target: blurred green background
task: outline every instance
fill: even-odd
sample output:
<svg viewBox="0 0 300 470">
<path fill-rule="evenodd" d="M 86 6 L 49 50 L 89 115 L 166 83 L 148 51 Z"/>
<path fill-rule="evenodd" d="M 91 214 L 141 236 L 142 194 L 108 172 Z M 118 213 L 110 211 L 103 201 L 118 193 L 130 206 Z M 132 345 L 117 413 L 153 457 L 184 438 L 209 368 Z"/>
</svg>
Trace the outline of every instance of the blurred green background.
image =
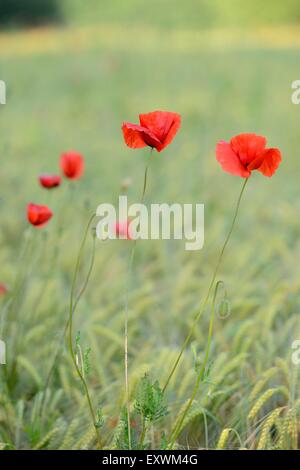
<svg viewBox="0 0 300 470">
<path fill-rule="evenodd" d="M 283 3 L 279 0 L 254 0 L 250 2 L 243 2 L 239 0 L 187 0 L 183 2 L 179 0 L 154 0 L 150 2 L 139 0 L 91 0 L 87 1 L 80 0 L 0 0 L 0 23 L 5 24 L 26 24 L 59 20 L 68 24 L 88 24 L 101 22 L 124 23 L 128 25 L 139 24 L 145 24 L 169 29 L 178 27 L 193 28 L 205 28 L 223 26 L 255 26 L 259 24 L 290 24 L 298 23 L 300 19 L 300 8 L 298 0 L 287 0 Z"/>
<path fill-rule="evenodd" d="M 216 142 L 242 132 L 254 132 L 267 136 L 270 146 L 282 149 L 283 163 L 272 180 L 257 174 L 250 178 L 237 225 L 219 276 L 226 284 L 233 310 L 226 320 L 217 319 L 212 349 L 211 382 L 202 389 L 180 444 L 191 447 L 215 447 L 223 427 L 234 427 L 239 433 L 244 447 L 257 448 L 261 420 L 280 405 L 292 410 L 299 397 L 298 373 L 290 358 L 292 341 L 300 338 L 299 303 L 300 279 L 298 265 L 300 261 L 299 188 L 299 124 L 300 108 L 291 103 L 291 83 L 299 78 L 300 10 L 299 1 L 185 0 L 154 0 L 150 2 L 133 0 L 87 1 L 65 0 L 46 16 L 32 10 L 32 16 L 10 12 L 3 21 L 2 14 L 9 3 L 0 1 L 0 78 L 7 83 L 7 104 L 0 107 L 1 151 L 0 188 L 0 279 L 13 289 L 17 272 L 21 278 L 18 299 L 12 310 L 8 301 L 1 300 L 2 335 L 8 343 L 8 374 L 1 384 L 7 413 L 0 417 L 0 440 L 18 448 L 93 446 L 85 404 L 76 382 L 67 351 L 62 348 L 51 388 L 43 424 L 36 418 L 43 384 L 66 319 L 71 277 L 80 240 L 90 212 L 101 202 L 115 201 L 124 177 L 133 179 L 128 195 L 131 203 L 139 200 L 148 150 L 133 151 L 124 146 L 121 130 L 122 120 L 137 122 L 139 113 L 161 108 L 182 114 L 182 127 L 174 142 L 161 154 L 156 154 L 150 169 L 146 202 L 201 202 L 205 204 L 205 246 L 201 252 L 185 252 L 182 243 L 161 241 L 138 243 L 130 297 L 130 367 L 132 394 L 138 377 L 146 370 L 163 383 L 207 286 L 242 183 L 238 178 L 223 173 L 215 160 L 214 150 Z M 130 243 L 116 242 L 104 244 L 97 242 L 95 269 L 87 292 L 78 309 L 75 328 L 81 331 L 84 347 L 91 346 L 92 371 L 90 380 L 94 401 L 102 405 L 107 418 L 104 432 L 111 432 L 110 419 L 117 417 L 123 397 L 123 307 Z M 36 176 L 45 172 L 57 172 L 60 153 L 71 148 L 85 155 L 86 171 L 82 180 L 49 193 L 39 187 Z M 188 349 L 168 395 L 170 414 L 160 426 L 167 434 L 179 408 L 190 395 L 195 376 L 192 351 Z M 56 214 L 46 229 L 28 234 L 24 208 L 29 201 L 49 204 Z M 252 405 L 251 391 L 257 382 L 262 383 L 256 398 L 268 388 L 282 388 L 263 405 L 254 423 L 246 421 Z M 193 343 L 201 359 L 208 329 L 208 311 L 194 334 Z M 20 257 L 25 236 L 30 238 L 31 247 L 25 259 Z M 298 447 L 288 435 L 282 446 Z M 39 28 L 17 29 L 15 25 L 33 24 Z M 87 249 L 82 280 L 91 256 Z M 73 435 L 64 439 L 72 422 Z M 234 437 L 227 446 L 238 447 Z M 159 446 L 159 436 L 154 436 L 155 445 Z M 44 439 L 54 429 L 52 438 Z"/>
</svg>

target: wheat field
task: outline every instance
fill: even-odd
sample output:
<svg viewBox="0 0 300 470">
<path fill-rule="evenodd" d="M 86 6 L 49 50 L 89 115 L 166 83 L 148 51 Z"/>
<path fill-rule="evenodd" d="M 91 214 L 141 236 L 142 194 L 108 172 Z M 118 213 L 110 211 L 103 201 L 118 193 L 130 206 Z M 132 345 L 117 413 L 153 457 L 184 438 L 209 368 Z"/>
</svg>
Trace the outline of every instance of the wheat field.
<svg viewBox="0 0 300 470">
<path fill-rule="evenodd" d="M 132 448 L 167 449 L 169 435 L 190 397 L 203 356 L 208 333 L 210 310 L 205 309 L 163 398 L 153 384 L 164 384 L 203 299 L 232 218 L 242 181 L 222 172 L 215 158 L 215 143 L 244 131 L 265 135 L 272 146 L 281 148 L 284 162 L 271 180 L 254 173 L 247 187 L 236 226 L 217 278 L 226 286 L 229 307 L 226 316 L 216 315 L 208 370 L 190 410 L 183 421 L 174 448 L 195 449 L 299 449 L 300 413 L 299 368 L 292 363 L 292 343 L 300 338 L 300 281 L 298 264 L 300 260 L 299 187 L 299 108 L 291 103 L 291 83 L 297 79 L 300 42 L 300 31 L 297 26 L 269 25 L 247 30 L 217 26 L 201 32 L 179 20 L 175 29 L 151 23 L 146 26 L 137 21 L 128 29 L 117 15 L 95 24 L 76 24 L 0 33 L 0 76 L 7 84 L 7 104 L 0 107 L 1 149 L 0 191 L 0 281 L 8 285 L 8 294 L 0 297 L 0 336 L 6 343 L 8 364 L 0 366 L 0 449 L 95 449 L 97 445 L 85 395 L 71 359 L 64 331 L 68 317 L 70 290 L 77 254 L 89 216 L 101 202 L 116 202 L 123 181 L 129 178 L 128 199 L 137 202 L 142 190 L 144 169 L 149 157 L 148 150 L 131 151 L 124 145 L 121 129 L 123 120 L 136 121 L 138 113 L 159 109 L 175 111 L 182 115 L 182 125 L 175 142 L 154 158 L 150 164 L 145 202 L 203 203 L 205 207 L 205 243 L 202 251 L 188 252 L 181 241 L 138 241 L 132 272 L 127 276 L 132 243 L 128 239 L 104 243 L 88 235 L 77 283 L 78 293 L 91 269 L 89 281 L 74 315 L 73 327 L 80 349 L 93 405 L 98 415 L 103 448 L 128 449 L 128 437 L 124 377 L 124 295 L 129 280 L 129 366 Z M 38 186 L 38 174 L 57 172 L 60 153 L 75 148 L 85 156 L 86 174 L 74 185 L 67 182 L 49 193 Z M 25 212 L 28 201 L 50 205 L 55 217 L 42 231 L 29 226 Z M 154 406 L 155 396 L 159 401 L 158 415 L 148 422 L 141 444 L 143 405 Z"/>
</svg>

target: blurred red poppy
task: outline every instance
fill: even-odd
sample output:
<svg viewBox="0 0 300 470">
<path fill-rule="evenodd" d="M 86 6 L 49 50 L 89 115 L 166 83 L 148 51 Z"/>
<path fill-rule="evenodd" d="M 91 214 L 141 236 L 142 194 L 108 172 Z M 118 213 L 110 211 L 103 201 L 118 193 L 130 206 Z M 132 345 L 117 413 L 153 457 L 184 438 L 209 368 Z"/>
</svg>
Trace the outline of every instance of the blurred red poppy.
<svg viewBox="0 0 300 470">
<path fill-rule="evenodd" d="M 131 240 L 133 239 L 132 236 L 130 229 L 130 225 L 131 221 L 130 220 L 126 220 L 124 221 L 120 221 L 116 222 L 115 227 L 115 232 L 116 236 L 120 239 L 124 239 Z"/>
<path fill-rule="evenodd" d="M 44 174 L 39 176 L 39 181 L 41 185 L 42 186 L 47 189 L 51 189 L 55 187 L 58 187 L 61 183 L 61 177 L 58 175 L 48 175 Z"/>
<path fill-rule="evenodd" d="M 5 284 L 1 283 L 0 284 L 0 296 L 1 296 L 5 295 L 8 291 L 8 290 Z"/>
<path fill-rule="evenodd" d="M 84 169 L 84 161 L 83 157 L 80 153 L 72 151 L 61 154 L 60 165 L 63 172 L 66 177 L 70 179 L 78 179 L 82 176 Z"/>
<path fill-rule="evenodd" d="M 181 118 L 179 114 L 171 112 L 157 111 L 146 114 L 140 114 L 139 117 L 140 125 L 124 122 L 122 128 L 123 134 L 126 145 L 131 148 L 142 148 L 148 146 L 154 148 L 159 152 L 169 145 L 175 136 L 181 124 Z"/>
<path fill-rule="evenodd" d="M 225 172 L 245 178 L 248 178 L 253 170 L 257 170 L 265 176 L 271 177 L 277 169 L 282 159 L 280 150 L 276 148 L 266 148 L 267 141 L 265 137 L 254 134 L 241 134 L 232 138 L 229 143 L 222 141 L 219 142 L 216 147 L 216 158 Z"/>
<path fill-rule="evenodd" d="M 53 215 L 52 211 L 46 206 L 42 205 L 38 205 L 30 203 L 27 207 L 27 217 L 29 222 L 33 225 L 37 227 L 42 227 L 47 224 L 47 223 L 51 218 Z"/>
<path fill-rule="evenodd" d="M 119 419 L 118 417 L 114 417 L 109 419 L 108 424 L 110 428 L 114 428 L 118 425 L 119 421 Z M 135 419 L 131 419 L 131 426 L 132 428 L 136 428 L 137 426 L 137 421 Z"/>
</svg>

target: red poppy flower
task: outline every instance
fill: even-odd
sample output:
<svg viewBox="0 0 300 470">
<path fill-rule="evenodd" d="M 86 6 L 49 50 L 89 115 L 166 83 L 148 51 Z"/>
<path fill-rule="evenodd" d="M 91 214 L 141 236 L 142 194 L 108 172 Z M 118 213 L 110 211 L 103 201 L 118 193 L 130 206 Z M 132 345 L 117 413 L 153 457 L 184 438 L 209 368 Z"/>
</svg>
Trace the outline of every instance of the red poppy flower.
<svg viewBox="0 0 300 470">
<path fill-rule="evenodd" d="M 131 148 L 142 148 L 146 146 L 154 148 L 159 152 L 169 145 L 175 136 L 181 124 L 181 118 L 179 114 L 171 112 L 155 111 L 154 112 L 139 115 L 140 125 L 124 122 L 122 128 L 123 134 L 126 145 Z"/>
<path fill-rule="evenodd" d="M 70 179 L 78 179 L 82 176 L 84 169 L 84 161 L 83 157 L 80 153 L 72 151 L 64 153 L 61 155 L 60 164 L 61 168 L 65 176 Z"/>
<path fill-rule="evenodd" d="M 120 221 L 116 222 L 115 227 L 115 233 L 118 238 L 123 239 L 131 240 L 133 239 L 132 236 L 130 229 L 130 225 L 131 221 L 130 220 L 126 220 L 124 221 Z"/>
<path fill-rule="evenodd" d="M 7 287 L 4 285 L 6 284 L 0 283 L 0 296 L 1 296 L 5 295 L 8 291 Z"/>
<path fill-rule="evenodd" d="M 38 205 L 30 203 L 27 207 L 27 217 L 29 222 L 33 225 L 37 227 L 41 227 L 45 225 L 50 219 L 53 215 L 52 211 L 46 206 L 42 205 Z"/>
<path fill-rule="evenodd" d="M 244 178 L 248 178 L 253 170 L 258 170 L 264 175 L 270 177 L 275 173 L 282 159 L 281 156 L 281 152 L 276 148 L 266 148 L 267 143 L 266 138 L 255 134 L 241 134 L 232 138 L 229 143 L 222 141 L 219 142 L 216 147 L 216 157 L 224 171 L 234 175 L 240 176 Z"/>
<path fill-rule="evenodd" d="M 44 174 L 39 176 L 39 181 L 40 183 L 44 188 L 51 189 L 60 185 L 61 183 L 61 177 L 57 175 L 48 175 Z"/>
</svg>

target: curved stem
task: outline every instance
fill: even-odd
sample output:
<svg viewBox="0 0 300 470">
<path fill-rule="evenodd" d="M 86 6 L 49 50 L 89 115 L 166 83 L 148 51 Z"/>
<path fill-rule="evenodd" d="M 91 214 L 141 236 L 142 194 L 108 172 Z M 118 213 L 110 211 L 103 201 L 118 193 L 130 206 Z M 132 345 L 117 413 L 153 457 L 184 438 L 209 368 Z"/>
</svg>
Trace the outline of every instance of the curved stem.
<svg viewBox="0 0 300 470">
<path fill-rule="evenodd" d="M 90 219 L 86 228 L 82 242 L 79 251 L 75 267 L 71 289 L 70 299 L 69 316 L 69 321 L 68 319 L 69 327 L 69 348 L 72 360 L 78 376 L 82 383 L 87 399 L 89 409 L 92 420 L 95 430 L 98 446 L 99 449 L 102 448 L 102 444 L 94 410 L 86 381 L 82 372 L 76 360 L 76 357 L 73 346 L 73 323 L 74 305 L 76 308 L 77 302 L 76 300 L 74 304 L 74 296 L 77 278 L 80 266 L 80 264 L 85 244 L 90 228 L 96 214 L 93 214 Z"/>
<path fill-rule="evenodd" d="M 207 305 L 209 299 L 217 276 L 219 268 L 223 258 L 224 253 L 229 241 L 234 228 L 238 213 L 241 201 L 248 179 L 247 177 L 244 182 L 238 198 L 234 214 L 231 225 L 229 231 L 222 248 L 208 289 L 207 294 L 200 308 L 198 313 L 195 318 L 189 332 L 184 341 L 181 349 L 163 388 L 163 393 L 168 386 L 173 375 L 179 363 L 183 353 L 191 338 L 194 332 L 196 326 Z"/>
<path fill-rule="evenodd" d="M 124 361 L 125 383 L 126 406 L 127 412 L 128 440 L 128 446 L 131 450 L 131 433 L 130 410 L 130 397 L 129 388 L 128 365 L 128 326 L 129 314 L 128 310 L 129 298 L 129 284 L 132 272 L 136 246 L 137 241 L 136 238 L 133 242 L 129 263 L 128 270 L 126 291 L 125 296 L 125 310 L 124 333 Z M 141 197 L 140 204 L 143 204 L 145 196 L 147 184 L 148 171 L 150 163 L 149 159 L 145 169 L 143 188 Z M 152 148 L 151 150 L 150 158 L 151 158 L 153 150 Z"/>
<path fill-rule="evenodd" d="M 46 392 L 49 386 L 52 375 L 55 369 L 56 364 L 60 353 L 60 348 L 68 330 L 69 324 L 69 318 L 68 318 L 61 336 L 59 339 L 55 355 L 50 368 L 45 382 L 44 388 L 44 392 L 41 408 L 41 415 L 43 414 L 44 406 L 45 406 Z M 74 303 L 73 310 L 73 317 L 78 304 L 87 287 L 93 269 L 95 257 L 95 239 L 94 237 L 93 242 L 92 254 L 90 264 L 86 278 L 84 283 Z"/>
<path fill-rule="evenodd" d="M 214 321 L 215 313 L 215 303 L 217 295 L 219 285 L 223 284 L 223 281 L 218 281 L 216 284 L 213 298 L 209 328 L 208 336 L 205 351 L 204 361 L 198 374 L 196 382 L 190 399 L 184 411 L 175 424 L 174 428 L 171 434 L 171 441 L 170 448 L 172 448 L 177 438 L 180 433 L 182 425 L 195 398 L 199 388 L 201 382 L 205 373 L 209 357 L 210 350 L 213 330 Z"/>
</svg>

